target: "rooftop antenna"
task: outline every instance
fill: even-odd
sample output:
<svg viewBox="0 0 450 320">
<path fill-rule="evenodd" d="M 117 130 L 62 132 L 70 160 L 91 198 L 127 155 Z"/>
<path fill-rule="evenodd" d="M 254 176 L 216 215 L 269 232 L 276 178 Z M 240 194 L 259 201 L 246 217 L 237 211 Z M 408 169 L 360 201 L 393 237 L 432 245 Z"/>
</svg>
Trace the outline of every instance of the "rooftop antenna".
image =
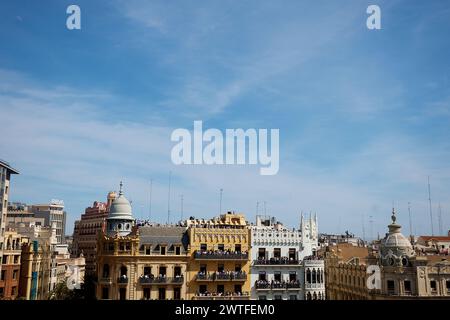
<svg viewBox="0 0 450 320">
<path fill-rule="evenodd" d="M 171 223 L 170 222 L 170 203 L 171 187 L 171 176 L 172 172 L 170 170 L 169 174 L 169 178 L 168 195 L 168 207 L 167 224 Z"/>
<path fill-rule="evenodd" d="M 433 218 L 432 209 L 431 195 L 430 180 L 430 176 L 428 176 L 428 184 L 429 206 L 430 217 L 431 229 L 431 235 L 434 236 Z"/>
<path fill-rule="evenodd" d="M 438 208 L 439 212 L 438 214 L 439 230 L 439 235 L 443 235 L 442 226 L 442 216 L 441 205 L 439 202 L 439 206 Z"/>
<path fill-rule="evenodd" d="M 151 221 L 152 205 L 152 191 L 153 179 L 150 180 L 150 184 L 149 201 L 149 224 Z"/>
<path fill-rule="evenodd" d="M 220 188 L 219 204 L 219 216 L 222 212 L 222 204 L 223 190 L 224 189 Z"/>
<path fill-rule="evenodd" d="M 259 201 L 257 201 L 256 204 L 256 216 L 257 218 L 259 214 Z M 256 217 L 255 219 L 256 222 Z"/>
<path fill-rule="evenodd" d="M 412 240 L 413 231 L 412 224 L 411 206 L 410 201 L 409 203 L 408 201 L 408 206 L 409 220 L 409 224 L 410 236 Z"/>
<path fill-rule="evenodd" d="M 180 219 L 182 222 L 183 218 L 183 205 L 184 197 L 182 193 L 180 197 L 181 199 L 181 219 Z"/>
<path fill-rule="evenodd" d="M 365 240 L 365 227 L 364 214 L 362 214 L 362 228 L 363 240 L 365 243 L 366 238 Z"/>
<path fill-rule="evenodd" d="M 371 215 L 369 216 L 370 230 L 370 238 L 372 242 L 374 240 L 373 233 L 373 216 Z"/>
</svg>

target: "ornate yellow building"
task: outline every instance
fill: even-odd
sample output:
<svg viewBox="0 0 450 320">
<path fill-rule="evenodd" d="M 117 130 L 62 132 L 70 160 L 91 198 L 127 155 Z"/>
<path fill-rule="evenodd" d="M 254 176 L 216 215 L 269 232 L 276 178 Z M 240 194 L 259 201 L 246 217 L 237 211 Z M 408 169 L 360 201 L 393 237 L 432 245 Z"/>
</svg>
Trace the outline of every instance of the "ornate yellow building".
<svg viewBox="0 0 450 320">
<path fill-rule="evenodd" d="M 117 199 L 113 200 L 107 220 L 107 231 L 100 234 L 97 245 L 97 273 L 98 279 L 96 295 L 98 299 L 129 300 L 152 299 L 187 299 L 186 282 L 186 274 L 188 258 L 188 239 L 185 227 L 173 226 L 145 226 L 137 227 L 132 216 L 130 203 L 123 195 L 121 190 Z"/>
<path fill-rule="evenodd" d="M 190 259 L 188 265 L 188 298 L 193 299 L 250 299 L 250 279 L 250 230 L 245 219 L 244 215 L 229 212 L 211 220 L 202 220 L 192 219 L 187 221 L 190 250 L 189 249 Z"/>
</svg>

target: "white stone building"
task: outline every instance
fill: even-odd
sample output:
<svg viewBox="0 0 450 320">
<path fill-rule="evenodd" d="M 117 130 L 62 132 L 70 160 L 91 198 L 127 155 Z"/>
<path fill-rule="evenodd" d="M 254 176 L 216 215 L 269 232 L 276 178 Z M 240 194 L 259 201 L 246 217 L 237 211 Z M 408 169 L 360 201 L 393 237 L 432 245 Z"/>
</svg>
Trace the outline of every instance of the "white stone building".
<svg viewBox="0 0 450 320">
<path fill-rule="evenodd" d="M 251 292 L 252 299 L 277 299 L 288 300 L 325 299 L 324 272 L 324 262 L 316 257 L 316 250 L 318 250 L 318 234 L 317 217 L 306 219 L 302 216 L 299 230 L 286 228 L 273 217 L 257 216 L 256 225 L 251 226 L 252 251 L 251 280 L 252 285 Z"/>
</svg>

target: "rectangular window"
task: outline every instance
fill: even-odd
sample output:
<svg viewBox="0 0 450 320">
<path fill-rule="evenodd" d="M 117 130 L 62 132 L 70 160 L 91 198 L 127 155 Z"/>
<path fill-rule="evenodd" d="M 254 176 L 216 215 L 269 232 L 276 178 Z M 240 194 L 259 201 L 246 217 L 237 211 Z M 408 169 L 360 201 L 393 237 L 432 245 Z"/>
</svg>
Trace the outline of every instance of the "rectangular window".
<svg viewBox="0 0 450 320">
<path fill-rule="evenodd" d="M 102 290 L 102 299 L 109 299 L 109 291 L 108 287 L 103 287 Z"/>
<path fill-rule="evenodd" d="M 431 291 L 434 292 L 437 290 L 437 284 L 435 280 L 431 280 L 430 283 Z"/>
<path fill-rule="evenodd" d="M 277 281 L 281 282 L 281 272 L 277 271 L 275 271 L 274 274 L 274 280 Z"/>
<path fill-rule="evenodd" d="M 15 286 L 14 285 L 11 289 L 11 296 L 16 296 L 17 294 L 17 287 Z"/>
<path fill-rule="evenodd" d="M 160 266 L 159 269 L 159 275 L 161 276 L 165 276 L 166 274 L 166 267 L 164 266 Z"/>
<path fill-rule="evenodd" d="M 289 281 L 296 281 L 297 279 L 297 275 L 295 271 L 290 271 L 289 274 Z"/>
<path fill-rule="evenodd" d="M 147 255 L 151 255 L 151 247 L 150 246 L 146 246 L 145 249 L 145 254 Z"/>
<path fill-rule="evenodd" d="M 175 254 L 177 255 L 181 255 L 181 247 L 177 246 L 175 248 Z"/>
<path fill-rule="evenodd" d="M 263 260 L 266 259 L 266 249 L 264 248 L 259 248 L 258 251 L 258 258 L 259 260 Z"/>
<path fill-rule="evenodd" d="M 289 251 L 289 260 L 296 260 L 296 249 L 294 248 L 290 248 Z"/>
<path fill-rule="evenodd" d="M 235 252 L 241 252 L 241 244 L 235 244 Z"/>
<path fill-rule="evenodd" d="M 158 299 L 161 300 L 165 300 L 166 298 L 166 289 L 164 288 L 159 288 L 158 291 Z"/>
<path fill-rule="evenodd" d="M 447 280 L 446 283 L 446 288 L 448 293 L 450 293 L 450 280 Z"/>
<path fill-rule="evenodd" d="M 275 295 L 274 298 L 274 300 L 282 300 L 282 296 L 280 295 Z"/>
<path fill-rule="evenodd" d="M 176 266 L 175 268 L 174 266 L 174 275 L 175 277 L 179 276 L 177 277 L 181 276 L 181 268 L 180 266 Z"/>
<path fill-rule="evenodd" d="M 13 279 L 17 279 L 18 271 L 19 270 L 14 270 L 13 273 Z"/>
<path fill-rule="evenodd" d="M 217 268 L 218 272 L 224 272 L 224 264 L 218 264 L 218 270 Z"/>
<path fill-rule="evenodd" d="M 180 300 L 181 298 L 181 289 L 178 287 L 177 287 L 173 289 L 173 294 L 174 296 L 173 295 L 174 300 Z"/>
<path fill-rule="evenodd" d="M 200 245 L 200 250 L 202 251 L 206 251 L 207 249 L 207 244 L 203 243 Z"/>
<path fill-rule="evenodd" d="M 290 297 L 290 300 L 297 300 L 297 296 L 295 295 L 290 295 L 289 299 Z"/>
<path fill-rule="evenodd" d="M 263 281 L 267 281 L 266 276 L 266 272 L 262 271 L 260 271 L 259 274 L 258 280 Z"/>
<path fill-rule="evenodd" d="M 241 270 L 241 264 L 236 264 L 235 267 L 235 272 L 241 272 L 242 268 Z"/>
<path fill-rule="evenodd" d="M 6 255 L 5 254 L 2 258 L 2 264 L 8 264 L 7 262 L 8 258 L 7 260 L 8 256 Z"/>
<path fill-rule="evenodd" d="M 260 297 L 259 295 L 259 300 L 267 300 L 267 297 L 265 295 L 261 295 Z"/>
<path fill-rule="evenodd" d="M 404 289 L 406 293 L 410 293 L 411 291 L 411 281 L 407 280 L 405 280 L 404 283 Z"/>
<path fill-rule="evenodd" d="M 242 286 L 240 285 L 235 285 L 234 288 L 234 292 L 237 293 L 242 293 Z"/>
<path fill-rule="evenodd" d="M 207 285 L 200 285 L 199 288 L 199 293 L 203 294 L 206 293 L 207 289 Z"/>
<path fill-rule="evenodd" d="M 6 270 L 2 270 L 1 273 L 0 281 L 1 280 L 5 280 L 6 278 Z"/>
<path fill-rule="evenodd" d="M 224 289 L 224 285 L 217 285 L 217 293 L 222 293 L 223 294 L 225 290 Z"/>
<path fill-rule="evenodd" d="M 207 269 L 207 268 L 206 264 L 201 264 L 200 266 L 200 270 L 198 270 L 202 273 L 206 273 Z"/>
<path fill-rule="evenodd" d="M 160 249 L 160 253 L 161 255 L 165 255 L 166 253 L 166 247 L 165 246 L 161 246 Z"/>
<path fill-rule="evenodd" d="M 225 251 L 224 248 L 224 244 L 218 244 L 217 249 L 220 251 Z"/>
<path fill-rule="evenodd" d="M 281 258 L 281 249 L 279 248 L 274 248 L 273 253 L 273 257 L 276 258 Z"/>
<path fill-rule="evenodd" d="M 388 293 L 394 293 L 395 291 L 395 284 L 393 280 L 387 280 L 387 287 Z"/>
<path fill-rule="evenodd" d="M 150 288 L 144 288 L 143 292 L 144 298 L 144 299 L 149 300 L 150 298 L 151 291 Z"/>
<path fill-rule="evenodd" d="M 147 276 L 151 275 L 151 267 L 144 267 L 144 275 L 149 275 Z"/>
</svg>

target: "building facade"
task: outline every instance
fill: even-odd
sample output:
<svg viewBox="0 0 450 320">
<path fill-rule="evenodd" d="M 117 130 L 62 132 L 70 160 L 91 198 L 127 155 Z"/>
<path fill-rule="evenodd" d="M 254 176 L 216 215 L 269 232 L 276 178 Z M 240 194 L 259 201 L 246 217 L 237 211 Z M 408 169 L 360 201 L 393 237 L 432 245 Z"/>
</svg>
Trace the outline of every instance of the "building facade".
<svg viewBox="0 0 450 320">
<path fill-rule="evenodd" d="M 388 226 L 389 231 L 381 241 L 378 248 L 366 248 L 357 250 L 351 247 L 334 249 L 330 249 L 326 258 L 327 297 L 331 299 L 346 300 L 363 300 L 367 299 L 382 300 L 423 299 L 450 299 L 450 265 L 449 256 L 441 254 L 433 255 L 429 254 L 425 255 L 411 244 L 410 240 L 401 233 L 401 226 L 396 221 L 395 211 L 392 215 L 392 222 Z"/>
<path fill-rule="evenodd" d="M 75 222 L 71 252 L 74 257 L 78 257 L 82 254 L 84 256 L 86 263 L 86 274 L 91 275 L 96 275 L 96 264 L 98 234 L 104 229 L 106 220 L 108 216 L 110 207 L 116 197 L 116 193 L 112 191 L 108 193 L 106 202 L 101 202 L 95 201 L 92 206 L 85 209 L 85 213 L 81 215 L 81 219 Z"/>
<path fill-rule="evenodd" d="M 56 273 L 55 264 L 53 257 L 53 249 L 57 242 L 55 228 L 34 226 L 36 229 L 27 237 L 30 241 L 22 246 L 21 259 L 21 264 L 19 290 L 19 296 L 29 300 L 43 300 L 47 299 L 52 288 L 52 277 Z"/>
<path fill-rule="evenodd" d="M 64 243 L 65 238 L 66 220 L 66 213 L 64 210 L 64 203 L 60 200 L 53 200 L 48 204 L 42 204 L 32 205 L 31 209 L 34 214 L 35 218 L 43 218 L 45 226 L 56 226 L 56 238 L 58 244 Z"/>
<path fill-rule="evenodd" d="M 318 249 L 318 234 L 317 217 L 306 220 L 302 217 L 299 230 L 289 229 L 285 227 L 273 217 L 267 217 L 257 216 L 256 225 L 251 227 L 251 256 L 252 260 L 251 267 L 251 299 L 288 300 L 325 299 L 324 262 L 315 255 Z"/>
<path fill-rule="evenodd" d="M 121 184 L 119 195 L 112 203 L 108 214 L 106 228 L 98 234 L 97 276 L 98 280 L 96 294 L 98 299 L 128 300 L 169 299 L 187 299 L 186 279 L 188 256 L 188 239 L 185 227 L 168 225 L 164 226 L 153 225 L 136 226 L 129 201 L 124 197 Z"/>
<path fill-rule="evenodd" d="M 9 193 L 10 193 L 10 180 L 12 174 L 18 174 L 19 172 L 11 167 L 9 163 L 0 159 L 0 262 L 3 258 L 4 243 L 4 239 L 6 228 L 7 209 Z M 0 264 L 0 273 L 2 268 Z"/>
<path fill-rule="evenodd" d="M 4 235 L 5 245 L 1 263 L 2 265 L 0 279 L 0 299 L 14 299 L 18 297 L 19 293 L 19 283 L 21 260 L 21 248 L 23 243 L 27 242 L 28 239 L 20 235 L 13 229 L 7 228 Z"/>
<path fill-rule="evenodd" d="M 209 220 L 187 219 L 190 253 L 190 259 L 188 265 L 188 295 L 190 299 L 250 299 L 250 248 L 250 230 L 246 221 L 244 215 L 229 212 Z"/>
</svg>

